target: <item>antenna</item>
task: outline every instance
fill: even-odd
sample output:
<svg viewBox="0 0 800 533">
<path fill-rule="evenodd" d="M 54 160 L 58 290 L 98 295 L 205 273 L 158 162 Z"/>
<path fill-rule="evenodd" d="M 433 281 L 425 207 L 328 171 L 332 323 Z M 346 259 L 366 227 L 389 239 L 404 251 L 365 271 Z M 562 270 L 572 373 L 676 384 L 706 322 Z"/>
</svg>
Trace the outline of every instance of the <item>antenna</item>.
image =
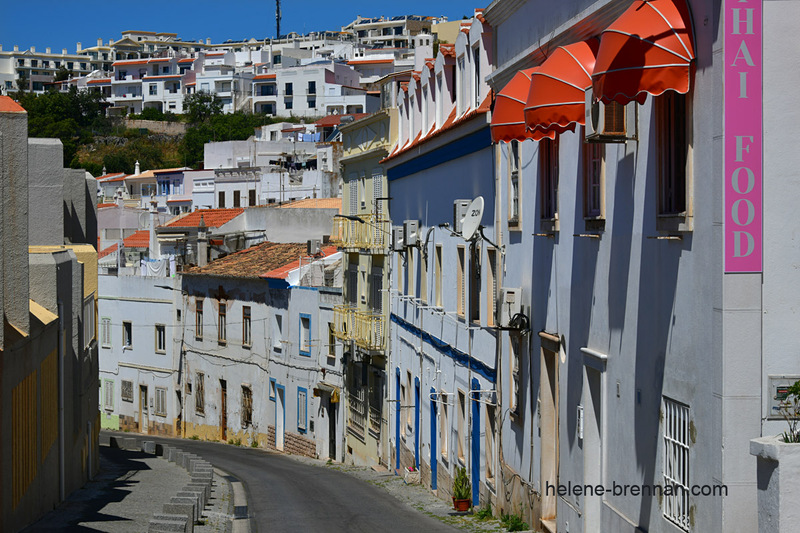
<svg viewBox="0 0 800 533">
<path fill-rule="evenodd" d="M 482 217 L 484 206 L 484 200 L 482 196 L 478 196 L 472 201 L 468 207 L 462 223 L 462 238 L 468 241 L 472 239 L 479 227 Z"/>
<path fill-rule="evenodd" d="M 276 39 L 280 39 L 280 31 L 281 15 L 280 0 L 276 0 L 276 33 L 277 31 Z"/>
</svg>

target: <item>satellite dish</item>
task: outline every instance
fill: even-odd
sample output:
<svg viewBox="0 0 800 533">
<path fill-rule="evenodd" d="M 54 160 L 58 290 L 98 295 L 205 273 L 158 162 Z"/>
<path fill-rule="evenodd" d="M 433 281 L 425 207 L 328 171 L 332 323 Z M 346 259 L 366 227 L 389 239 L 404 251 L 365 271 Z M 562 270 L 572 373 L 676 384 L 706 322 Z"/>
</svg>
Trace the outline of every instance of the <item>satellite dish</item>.
<svg viewBox="0 0 800 533">
<path fill-rule="evenodd" d="M 462 238 L 468 241 L 472 239 L 480 224 L 482 217 L 484 206 L 484 200 L 482 196 L 478 196 L 468 206 L 466 215 L 464 217 L 462 224 Z"/>
</svg>

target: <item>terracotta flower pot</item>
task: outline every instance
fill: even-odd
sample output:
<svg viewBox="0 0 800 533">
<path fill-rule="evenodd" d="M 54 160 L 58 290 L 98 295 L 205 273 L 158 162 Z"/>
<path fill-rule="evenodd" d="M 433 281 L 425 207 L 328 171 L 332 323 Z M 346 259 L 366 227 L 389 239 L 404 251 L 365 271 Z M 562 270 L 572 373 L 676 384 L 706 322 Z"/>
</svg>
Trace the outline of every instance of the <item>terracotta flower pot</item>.
<svg viewBox="0 0 800 533">
<path fill-rule="evenodd" d="M 453 496 L 453 506 L 455 511 L 464 512 L 469 510 L 471 506 L 471 499 L 457 499 Z"/>
</svg>

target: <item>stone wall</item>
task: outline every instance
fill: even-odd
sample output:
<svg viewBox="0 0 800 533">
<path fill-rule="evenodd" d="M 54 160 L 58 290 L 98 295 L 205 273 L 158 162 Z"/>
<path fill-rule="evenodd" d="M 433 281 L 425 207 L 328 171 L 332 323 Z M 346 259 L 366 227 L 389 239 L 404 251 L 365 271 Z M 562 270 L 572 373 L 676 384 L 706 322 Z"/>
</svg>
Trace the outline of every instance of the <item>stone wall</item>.
<svg viewBox="0 0 800 533">
<path fill-rule="evenodd" d="M 146 120 L 134 120 L 126 119 L 124 120 L 126 128 L 137 129 L 146 129 L 153 133 L 158 133 L 167 135 L 178 136 L 185 134 L 187 126 L 185 123 L 177 122 L 156 121 Z"/>
<path fill-rule="evenodd" d="M 305 456 L 314 458 L 317 456 L 316 451 L 316 443 L 298 434 L 289 432 L 285 432 L 284 437 L 284 452 L 289 454 Z M 269 449 L 276 450 L 275 443 L 275 426 L 269 425 L 267 435 L 267 445 Z"/>
</svg>

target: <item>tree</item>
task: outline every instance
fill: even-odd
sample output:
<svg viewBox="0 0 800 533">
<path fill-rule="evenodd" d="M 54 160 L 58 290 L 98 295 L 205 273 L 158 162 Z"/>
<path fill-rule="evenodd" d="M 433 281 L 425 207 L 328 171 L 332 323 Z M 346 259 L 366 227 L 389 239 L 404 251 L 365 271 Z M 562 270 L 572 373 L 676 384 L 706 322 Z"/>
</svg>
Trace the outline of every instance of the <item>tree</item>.
<svg viewBox="0 0 800 533">
<path fill-rule="evenodd" d="M 211 117 L 221 115 L 223 104 L 222 100 L 214 94 L 205 91 L 201 91 L 186 96 L 184 99 L 184 106 L 190 123 L 194 125 L 207 122 Z"/>
<path fill-rule="evenodd" d="M 72 76 L 73 72 L 67 69 L 62 65 L 56 72 L 54 77 L 54 81 L 64 81 L 68 79 Z"/>
</svg>

